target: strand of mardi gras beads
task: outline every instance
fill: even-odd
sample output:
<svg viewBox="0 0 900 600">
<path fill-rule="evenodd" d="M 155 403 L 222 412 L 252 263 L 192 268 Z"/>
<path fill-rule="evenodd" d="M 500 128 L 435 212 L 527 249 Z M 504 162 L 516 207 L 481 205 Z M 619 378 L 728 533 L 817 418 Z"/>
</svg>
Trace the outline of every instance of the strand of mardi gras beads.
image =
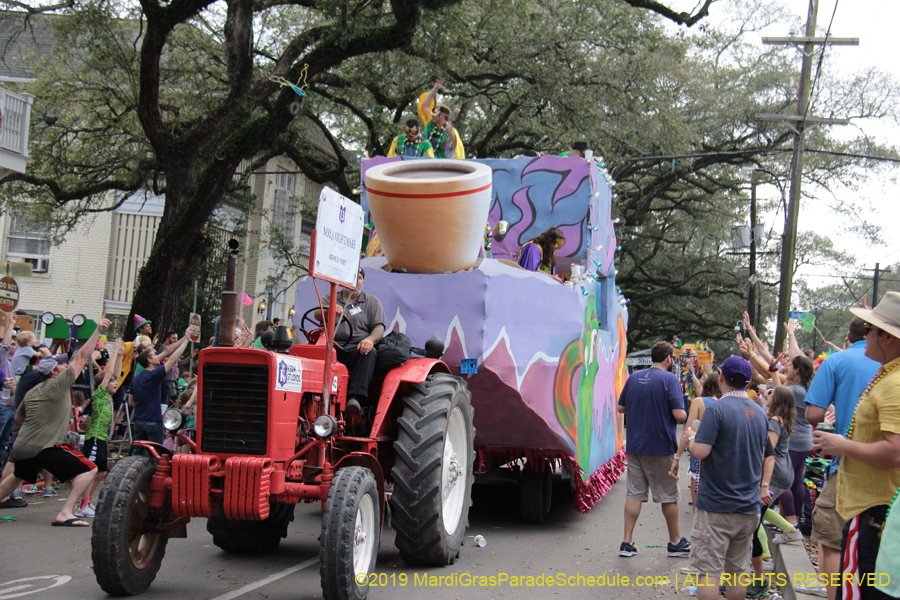
<svg viewBox="0 0 900 600">
<path fill-rule="evenodd" d="M 872 388 L 877 384 L 900 363 L 896 363 L 888 369 L 885 369 L 881 374 L 875 375 L 861 395 L 860 397 L 867 396 Z M 859 407 L 858 403 L 846 433 L 845 439 L 851 439 L 855 424 L 856 412 Z"/>
<path fill-rule="evenodd" d="M 885 516 L 885 522 L 886 522 L 897 499 L 900 494 L 900 488 L 898 488 L 897 493 L 896 491 L 888 507 L 888 509 Z"/>
</svg>

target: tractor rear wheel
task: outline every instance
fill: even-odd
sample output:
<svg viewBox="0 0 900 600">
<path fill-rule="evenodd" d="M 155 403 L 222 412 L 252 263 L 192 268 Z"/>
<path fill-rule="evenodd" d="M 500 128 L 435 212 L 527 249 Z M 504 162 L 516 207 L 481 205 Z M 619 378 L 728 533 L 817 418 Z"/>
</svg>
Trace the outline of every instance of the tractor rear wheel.
<svg viewBox="0 0 900 600">
<path fill-rule="evenodd" d="M 380 504 L 377 484 L 371 470 L 358 466 L 349 466 L 338 470 L 332 482 L 324 508 L 320 541 L 320 578 L 325 600 L 365 600 L 369 590 L 368 577 L 374 571 L 380 542 Z"/>
<path fill-rule="evenodd" d="M 100 586 L 106 593 L 116 596 L 126 596 L 138 594 L 148 589 L 155 578 L 164 556 L 168 538 L 166 531 L 152 531 L 161 524 L 162 516 L 150 508 L 151 483 L 158 461 L 150 457 L 136 456 L 121 459 L 110 472 L 101 491 L 92 528 L 92 558 L 95 575 Z"/>
<path fill-rule="evenodd" d="M 395 485 L 391 500 L 393 526 L 397 533 L 396 544 L 403 559 L 410 563 L 428 565 L 447 565 L 455 562 L 465 536 L 473 482 L 474 442 L 473 412 L 471 406 L 471 395 L 464 380 L 448 374 L 430 374 L 424 384 L 411 384 L 409 393 L 403 400 L 402 414 L 398 421 L 398 437 L 394 444 L 396 459 L 391 473 Z"/>
<path fill-rule="evenodd" d="M 270 505 L 270 513 L 268 518 L 262 521 L 228 520 L 221 513 L 207 520 L 207 531 L 213 535 L 213 543 L 222 550 L 236 554 L 261 554 L 273 551 L 279 547 L 281 539 L 286 538 L 289 525 L 294 519 L 294 504 L 272 503 Z"/>
</svg>

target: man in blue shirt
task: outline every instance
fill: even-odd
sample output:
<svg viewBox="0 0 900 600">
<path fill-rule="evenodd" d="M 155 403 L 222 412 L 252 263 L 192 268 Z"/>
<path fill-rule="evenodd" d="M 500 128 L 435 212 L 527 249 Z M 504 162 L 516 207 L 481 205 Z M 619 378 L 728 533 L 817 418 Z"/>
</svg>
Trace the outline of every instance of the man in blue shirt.
<svg viewBox="0 0 900 600">
<path fill-rule="evenodd" d="M 820 364 L 805 399 L 807 404 L 806 419 L 814 427 L 823 421 L 827 408 L 833 403 L 835 418 L 835 432 L 842 435 L 846 434 L 861 395 L 870 381 L 877 373 L 879 363 L 865 356 L 865 322 L 856 316 L 850 323 L 847 339 L 852 345 L 845 350 L 831 355 Z M 832 461 L 826 481 L 816 501 L 812 516 L 813 523 L 812 538 L 818 542 L 819 564 L 819 574 L 840 574 L 840 557 L 842 530 L 845 522 L 836 511 L 836 464 Z M 837 587 L 829 585 L 827 590 L 828 600 L 834 600 Z"/>
<path fill-rule="evenodd" d="M 700 460 L 701 477 L 696 503 L 691 537 L 694 544 L 690 567 L 703 576 L 704 585 L 698 588 L 698 599 L 703 600 L 717 599 L 720 574 L 726 573 L 727 599 L 746 598 L 746 586 L 753 581 L 748 574 L 751 554 L 751 543 L 760 522 L 760 502 L 769 503 L 769 483 L 774 467 L 774 457 L 767 458 L 767 445 L 772 453 L 767 432 L 767 418 L 762 408 L 748 397 L 747 387 L 753 375 L 750 363 L 742 357 L 731 356 L 722 363 L 719 373 L 719 385 L 722 397 L 707 407 L 698 431 L 686 426 L 683 434 L 689 452 Z"/>
<path fill-rule="evenodd" d="M 175 345 L 164 363 L 152 347 L 142 353 L 138 358 L 138 363 L 145 369 L 134 377 L 131 384 L 134 430 L 134 441 L 150 441 L 160 444 L 164 442 L 164 429 L 162 423 L 161 403 L 162 399 L 161 388 L 164 379 L 180 358 L 189 339 L 192 328 L 189 327 L 182 338 Z M 144 450 L 139 446 L 133 446 L 132 455 L 144 454 Z"/>
<path fill-rule="evenodd" d="M 679 494 L 677 478 L 672 476 L 670 468 L 677 446 L 676 424 L 684 421 L 686 417 L 680 382 L 669 370 L 673 363 L 673 347 L 666 342 L 659 342 L 651 348 L 652 368 L 631 374 L 623 387 L 618 404 L 617 411 L 626 415 L 627 488 L 624 518 L 624 540 L 620 546 L 619 556 L 631 557 L 636 555 L 637 549 L 633 542 L 633 531 L 642 508 L 642 503 L 647 501 L 651 489 L 654 502 L 660 503 L 667 525 L 669 537 L 667 548 L 669 557 L 686 557 L 690 555 L 691 543 L 679 534 L 678 507 Z"/>
</svg>

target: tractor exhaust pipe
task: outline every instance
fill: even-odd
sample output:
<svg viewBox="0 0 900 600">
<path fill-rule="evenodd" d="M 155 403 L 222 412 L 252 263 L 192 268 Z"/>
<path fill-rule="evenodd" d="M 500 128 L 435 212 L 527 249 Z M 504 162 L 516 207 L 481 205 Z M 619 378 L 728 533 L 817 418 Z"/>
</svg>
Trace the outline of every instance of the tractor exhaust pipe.
<svg viewBox="0 0 900 600">
<path fill-rule="evenodd" d="M 226 347 L 234 347 L 234 338 L 236 318 L 238 307 L 238 297 L 235 289 L 236 266 L 239 244 L 238 240 L 233 239 L 228 242 L 230 250 L 227 261 L 225 288 L 221 297 L 221 312 L 219 330 L 219 346 Z"/>
</svg>

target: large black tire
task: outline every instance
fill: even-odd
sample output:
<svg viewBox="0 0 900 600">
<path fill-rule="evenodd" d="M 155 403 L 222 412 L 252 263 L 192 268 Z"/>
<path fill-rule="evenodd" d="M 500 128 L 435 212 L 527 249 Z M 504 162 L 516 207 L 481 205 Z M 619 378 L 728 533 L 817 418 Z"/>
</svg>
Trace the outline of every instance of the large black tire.
<svg viewBox="0 0 900 600">
<path fill-rule="evenodd" d="M 519 504 L 520 518 L 527 523 L 536 524 L 543 524 L 549 518 L 552 496 L 552 471 L 547 464 L 539 472 L 526 469 L 520 472 L 519 485 Z"/>
<path fill-rule="evenodd" d="M 324 509 L 320 542 L 320 574 L 324 600 L 364 600 L 368 593 L 368 575 L 374 571 L 380 542 L 380 505 L 377 484 L 371 470 L 358 466 L 349 466 L 339 470 L 332 482 Z"/>
<path fill-rule="evenodd" d="M 440 373 L 430 375 L 423 384 L 412 384 L 408 394 L 403 400 L 403 412 L 398 421 L 398 437 L 394 444 L 396 458 L 391 475 L 395 484 L 391 500 L 393 526 L 396 531 L 396 544 L 403 559 L 409 563 L 440 566 L 454 564 L 464 539 L 471 499 L 474 457 L 474 432 L 470 393 L 464 380 L 458 377 Z"/>
<path fill-rule="evenodd" d="M 110 595 L 123 596 L 135 595 L 148 589 L 155 578 L 164 556 L 168 538 L 167 533 L 142 533 L 141 528 L 145 521 L 151 524 L 159 521 L 159 516 L 149 509 L 151 480 L 156 470 L 157 460 L 144 456 L 135 456 L 122 459 L 111 469 L 100 494 L 92 529 L 92 558 L 95 575 L 101 588 Z"/>
<path fill-rule="evenodd" d="M 294 519 L 294 504 L 272 503 L 270 505 L 270 513 L 268 518 L 262 521 L 228 520 L 221 513 L 207 520 L 207 530 L 213 537 L 213 543 L 222 550 L 236 554 L 262 554 L 276 550 L 279 546 L 282 539 L 286 538 L 289 525 Z"/>
</svg>

